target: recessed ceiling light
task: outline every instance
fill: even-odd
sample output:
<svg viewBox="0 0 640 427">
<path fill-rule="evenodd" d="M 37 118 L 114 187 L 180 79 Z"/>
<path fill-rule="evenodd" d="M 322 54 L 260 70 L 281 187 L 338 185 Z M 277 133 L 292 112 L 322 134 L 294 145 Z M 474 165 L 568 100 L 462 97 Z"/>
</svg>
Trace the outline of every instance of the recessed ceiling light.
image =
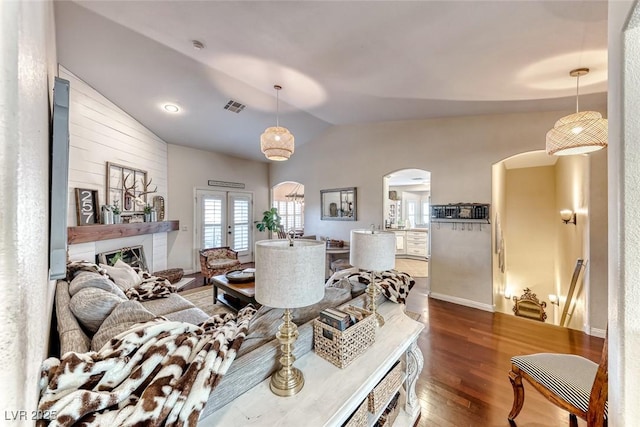
<svg viewBox="0 0 640 427">
<path fill-rule="evenodd" d="M 163 107 L 164 110 L 171 113 L 177 113 L 181 110 L 180 109 L 177 105 L 171 104 L 165 104 Z"/>
<path fill-rule="evenodd" d="M 205 47 L 203 43 L 197 40 L 192 40 L 192 45 L 195 50 L 201 50 Z"/>
</svg>

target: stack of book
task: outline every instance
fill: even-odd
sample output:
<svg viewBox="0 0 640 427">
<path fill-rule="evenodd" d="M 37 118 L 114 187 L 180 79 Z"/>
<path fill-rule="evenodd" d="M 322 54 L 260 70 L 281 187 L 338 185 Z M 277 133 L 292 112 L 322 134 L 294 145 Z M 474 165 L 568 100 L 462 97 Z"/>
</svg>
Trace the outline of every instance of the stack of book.
<svg viewBox="0 0 640 427">
<path fill-rule="evenodd" d="M 320 321 L 338 330 L 342 331 L 362 320 L 364 317 L 362 310 L 355 309 L 356 307 L 349 306 L 339 310 L 332 308 L 327 308 L 321 311 L 319 317 Z"/>
<path fill-rule="evenodd" d="M 322 310 L 319 315 L 320 321 L 338 330 L 343 331 L 348 328 L 351 324 L 351 319 L 350 315 L 342 311 L 335 309 L 331 308 L 327 308 Z"/>
</svg>

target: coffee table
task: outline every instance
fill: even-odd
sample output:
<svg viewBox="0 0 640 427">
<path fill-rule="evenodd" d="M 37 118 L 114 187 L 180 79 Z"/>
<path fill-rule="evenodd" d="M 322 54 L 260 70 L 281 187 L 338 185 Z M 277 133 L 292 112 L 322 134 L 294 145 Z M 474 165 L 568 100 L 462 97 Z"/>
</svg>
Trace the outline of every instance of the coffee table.
<svg viewBox="0 0 640 427">
<path fill-rule="evenodd" d="M 240 283 L 230 283 L 225 275 L 219 275 L 212 278 L 213 290 L 213 301 L 214 305 L 218 301 L 235 310 L 238 310 L 248 304 L 252 304 L 257 308 L 261 306 L 255 300 L 255 281 Z M 218 288 L 237 301 L 235 303 L 231 298 L 227 298 L 224 294 L 218 296 Z"/>
</svg>

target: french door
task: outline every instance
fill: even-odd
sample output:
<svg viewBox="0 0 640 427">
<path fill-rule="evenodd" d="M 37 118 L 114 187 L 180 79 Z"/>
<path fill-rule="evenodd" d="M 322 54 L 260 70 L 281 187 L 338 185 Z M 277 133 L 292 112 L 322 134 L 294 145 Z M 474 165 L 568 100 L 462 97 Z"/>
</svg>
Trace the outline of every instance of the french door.
<svg viewBox="0 0 640 427">
<path fill-rule="evenodd" d="M 197 250 L 215 247 L 228 246 L 237 251 L 240 259 L 244 262 L 251 261 L 252 253 L 252 194 L 244 192 L 233 192 L 202 190 L 196 190 L 196 221 L 195 240 Z"/>
</svg>

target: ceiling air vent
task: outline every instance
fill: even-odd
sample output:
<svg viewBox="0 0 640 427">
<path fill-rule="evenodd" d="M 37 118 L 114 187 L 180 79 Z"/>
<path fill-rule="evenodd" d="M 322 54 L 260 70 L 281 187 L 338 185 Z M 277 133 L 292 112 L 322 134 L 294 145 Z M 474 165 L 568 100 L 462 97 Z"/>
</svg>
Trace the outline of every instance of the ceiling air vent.
<svg viewBox="0 0 640 427">
<path fill-rule="evenodd" d="M 229 100 L 229 102 L 225 105 L 224 109 L 228 110 L 232 112 L 239 113 L 243 110 L 245 109 L 246 105 L 245 105 L 233 100 Z"/>
</svg>

